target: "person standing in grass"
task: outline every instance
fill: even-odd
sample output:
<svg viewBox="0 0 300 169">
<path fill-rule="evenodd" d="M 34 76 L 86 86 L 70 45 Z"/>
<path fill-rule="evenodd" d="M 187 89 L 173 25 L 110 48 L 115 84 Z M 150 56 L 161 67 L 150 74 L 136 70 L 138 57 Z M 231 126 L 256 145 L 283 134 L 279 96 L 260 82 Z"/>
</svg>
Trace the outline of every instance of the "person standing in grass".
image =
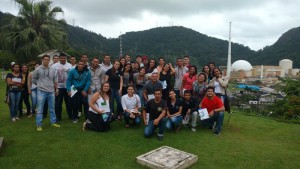
<svg viewBox="0 0 300 169">
<path fill-rule="evenodd" d="M 131 85 L 129 85 L 127 89 L 127 94 L 122 96 L 122 97 L 121 101 L 124 112 L 123 114 L 125 122 L 125 127 L 128 128 L 130 127 L 129 122 L 130 119 L 132 119 L 134 124 L 139 124 L 141 121 L 141 115 L 140 111 L 141 105 L 141 101 L 140 97 L 136 94 L 134 94 L 134 87 Z"/>
<path fill-rule="evenodd" d="M 37 109 L 36 121 L 37 131 L 42 131 L 42 127 L 43 111 L 45 100 L 47 100 L 49 109 L 50 109 L 50 118 L 51 126 L 55 127 L 59 127 L 61 126 L 56 123 L 56 116 L 54 108 L 55 95 L 59 94 L 58 93 L 57 84 L 57 76 L 54 68 L 50 67 L 49 62 L 50 62 L 50 58 L 48 55 L 44 55 L 42 59 L 42 65 L 36 68 L 32 73 L 32 81 L 37 87 L 38 111 Z"/>
<path fill-rule="evenodd" d="M 119 60 L 115 60 L 112 68 L 108 70 L 105 74 L 105 82 L 109 82 L 109 83 L 111 87 L 111 95 L 110 108 L 113 110 L 110 112 L 114 112 L 114 100 L 116 100 L 117 106 L 117 110 L 115 114 L 114 114 L 120 121 L 122 118 L 122 114 L 123 110 L 122 109 L 121 100 L 123 84 L 123 73 L 119 71 L 118 70 L 120 66 L 120 62 Z"/>
<path fill-rule="evenodd" d="M 83 125 L 83 131 L 87 129 L 87 130 L 91 130 L 99 132 L 103 132 L 108 130 L 110 128 L 109 124 L 111 121 L 112 113 L 111 115 L 109 102 L 111 94 L 110 86 L 108 82 L 105 82 L 101 87 L 100 91 L 94 93 L 89 102 L 89 106 L 90 106 L 88 113 L 88 115 L 90 122 L 84 122 Z"/>
<path fill-rule="evenodd" d="M 176 97 L 175 91 L 171 90 L 169 92 L 169 98 L 170 98 L 167 102 L 167 117 L 166 128 L 170 130 L 174 130 L 177 132 L 179 131 L 182 121 L 182 102 L 178 99 Z"/>
<path fill-rule="evenodd" d="M 144 130 L 144 135 L 146 138 L 150 138 L 153 134 L 155 132 L 156 128 L 160 128 L 159 129 L 157 136 L 158 140 L 162 141 L 164 136 L 165 119 L 166 113 L 166 108 L 167 106 L 166 101 L 162 100 L 162 90 L 160 89 L 156 89 L 154 93 L 154 99 L 149 100 L 146 105 L 143 111 L 143 117 L 144 123 L 146 126 Z M 149 122 L 147 119 L 147 112 L 149 115 Z"/>
<path fill-rule="evenodd" d="M 35 114 L 37 103 L 37 87 L 36 85 L 32 83 L 32 73 L 33 71 L 29 73 L 28 76 L 27 86 L 28 88 L 28 93 L 31 97 L 31 114 L 27 117 L 31 117 Z M 38 64 L 36 64 L 35 67 L 35 69 L 40 65 Z"/>
<path fill-rule="evenodd" d="M 21 70 L 21 74 L 22 72 L 23 79 L 25 79 L 24 84 L 21 90 L 21 96 L 19 105 L 18 109 L 19 111 L 19 115 L 20 117 L 23 116 L 23 100 L 25 104 L 27 109 L 27 115 L 30 115 L 31 106 L 29 100 L 28 88 L 26 84 L 27 84 L 28 78 L 28 66 L 26 65 L 22 65 Z"/>
<path fill-rule="evenodd" d="M 9 106 L 10 111 L 10 115 L 12 122 L 17 122 L 15 121 L 19 119 L 17 116 L 17 113 L 20 101 L 21 93 L 21 89 L 25 82 L 25 78 L 23 78 L 22 74 L 20 71 L 20 65 L 18 64 L 13 64 L 12 67 L 12 72 L 7 74 L 6 79 L 6 80 L 8 87 Z"/>
<path fill-rule="evenodd" d="M 66 83 L 66 86 L 68 94 L 71 98 L 72 108 L 72 117 L 73 123 L 78 123 L 79 119 L 78 115 L 79 107 L 82 103 L 84 108 L 85 119 L 87 119 L 87 113 L 89 108 L 88 105 L 88 96 L 87 94 L 90 87 L 91 81 L 91 74 L 84 62 L 80 60 L 75 68 L 70 70 Z M 74 95 L 72 97 L 72 91 L 74 91 Z M 72 89 L 70 88 L 73 87 Z"/>
<path fill-rule="evenodd" d="M 68 93 L 66 87 L 66 83 L 68 76 L 69 73 L 72 68 L 72 66 L 71 64 L 67 62 L 67 54 L 63 52 L 59 54 L 59 62 L 56 63 L 51 66 L 53 68 L 56 70 L 58 82 L 58 94 L 55 98 L 55 111 L 57 119 L 57 121 L 61 121 L 62 119 L 62 105 L 64 99 L 65 105 L 69 119 L 72 119 L 71 107 L 71 99 L 68 95 Z"/>
<path fill-rule="evenodd" d="M 210 128 L 213 128 L 214 123 L 216 122 L 216 126 L 214 130 L 214 135 L 220 135 L 221 130 L 223 122 L 224 117 L 224 113 L 225 109 L 221 99 L 215 95 L 215 92 L 214 87 L 210 86 L 206 88 L 206 95 L 201 102 L 199 107 L 203 108 L 202 109 L 206 108 L 210 118 L 203 120 L 202 119 L 202 123 Z"/>
</svg>

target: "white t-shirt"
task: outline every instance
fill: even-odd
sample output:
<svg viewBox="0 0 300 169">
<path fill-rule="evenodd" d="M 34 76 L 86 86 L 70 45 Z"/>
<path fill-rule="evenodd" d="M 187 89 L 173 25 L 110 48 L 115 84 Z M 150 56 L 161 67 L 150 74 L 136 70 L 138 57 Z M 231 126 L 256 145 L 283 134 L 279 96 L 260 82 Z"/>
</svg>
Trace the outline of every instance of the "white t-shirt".
<svg viewBox="0 0 300 169">
<path fill-rule="evenodd" d="M 129 95 L 127 94 L 123 96 L 122 95 L 121 101 L 123 110 L 125 111 L 125 109 L 127 109 L 131 110 L 136 108 L 136 107 L 140 108 L 141 106 L 141 101 L 139 96 L 135 94 L 134 93 L 132 97 L 127 96 Z"/>
<path fill-rule="evenodd" d="M 214 85 L 215 91 L 215 93 L 223 93 L 221 91 L 221 87 L 219 82 L 215 81 Z"/>
<path fill-rule="evenodd" d="M 65 64 L 62 64 L 59 62 L 54 64 L 50 67 L 52 67 L 56 70 L 58 81 L 58 88 L 66 88 L 66 83 L 68 76 L 69 72 L 72 68 L 72 65 L 70 63 L 66 62 Z"/>
</svg>

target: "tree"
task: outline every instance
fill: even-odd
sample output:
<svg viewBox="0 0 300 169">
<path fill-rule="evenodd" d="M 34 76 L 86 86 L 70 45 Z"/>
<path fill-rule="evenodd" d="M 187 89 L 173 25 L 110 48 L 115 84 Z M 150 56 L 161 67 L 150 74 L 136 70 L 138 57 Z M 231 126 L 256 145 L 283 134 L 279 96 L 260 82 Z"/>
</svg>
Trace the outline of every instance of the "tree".
<svg viewBox="0 0 300 169">
<path fill-rule="evenodd" d="M 284 118 L 291 119 L 300 119 L 300 82 L 299 80 L 289 79 L 285 79 L 281 85 L 276 87 L 285 93 L 286 95 L 286 97 L 282 100 L 275 102 L 272 107 L 274 110 L 275 114 L 276 114 L 279 116 L 283 116 Z"/>
<path fill-rule="evenodd" d="M 3 49 L 8 51 L 15 55 L 19 62 L 27 62 L 36 58 L 37 55 L 47 50 L 55 48 L 60 49 L 66 48 L 67 41 L 65 29 L 66 27 L 66 23 L 64 19 L 57 20 L 55 18 L 57 13 L 63 13 L 63 10 L 59 7 L 51 7 L 52 2 L 47 0 L 36 2 L 29 0 L 15 0 L 19 8 L 19 12 L 18 16 L 12 19 L 10 23 L 2 27 L 1 33 L 2 45 Z"/>
</svg>

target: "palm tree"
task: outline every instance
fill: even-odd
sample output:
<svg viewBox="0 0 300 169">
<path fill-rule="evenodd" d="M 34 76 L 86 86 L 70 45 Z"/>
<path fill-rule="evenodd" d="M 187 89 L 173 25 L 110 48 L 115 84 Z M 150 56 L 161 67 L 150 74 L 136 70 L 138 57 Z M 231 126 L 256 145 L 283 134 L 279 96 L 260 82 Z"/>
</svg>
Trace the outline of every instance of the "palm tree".
<svg viewBox="0 0 300 169">
<path fill-rule="evenodd" d="M 32 0 L 15 0 L 15 1 L 19 8 L 19 12 L 18 16 L 12 19 L 8 25 L 3 26 L 1 32 L 3 48 L 15 54 L 19 61 L 25 62 L 29 61 L 33 59 L 40 53 L 53 48 L 62 49 L 66 48 L 67 41 L 66 36 L 66 23 L 64 19 L 57 20 L 55 18 L 57 13 L 63 13 L 62 8 L 58 7 L 51 7 L 52 1 L 45 0 L 39 2 L 35 2 Z"/>
</svg>

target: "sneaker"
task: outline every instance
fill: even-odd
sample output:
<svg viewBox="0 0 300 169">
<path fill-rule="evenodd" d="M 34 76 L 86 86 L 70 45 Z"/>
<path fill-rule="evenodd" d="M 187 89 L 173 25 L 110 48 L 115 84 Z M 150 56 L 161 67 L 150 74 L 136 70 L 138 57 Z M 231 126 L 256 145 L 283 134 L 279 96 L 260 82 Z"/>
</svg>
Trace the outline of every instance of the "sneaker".
<svg viewBox="0 0 300 169">
<path fill-rule="evenodd" d="M 20 118 L 19 117 L 15 117 L 15 120 L 20 120 Z"/>
<path fill-rule="evenodd" d="M 29 116 L 28 114 L 28 118 L 32 117 L 33 115 L 34 114 L 30 114 Z"/>
<path fill-rule="evenodd" d="M 78 123 L 79 119 L 74 119 L 73 121 L 74 125 L 76 123 Z"/>
<path fill-rule="evenodd" d="M 88 119 L 87 118 L 85 122 L 87 123 L 91 123 L 92 122 Z"/>
<path fill-rule="evenodd" d="M 87 122 L 84 122 L 82 128 L 83 132 L 84 131 L 86 130 L 86 126 Z"/>
<path fill-rule="evenodd" d="M 81 117 L 82 113 L 80 112 L 78 112 L 78 117 Z"/>
<path fill-rule="evenodd" d="M 41 126 L 37 126 L 37 131 L 42 131 L 42 127 Z"/>
<path fill-rule="evenodd" d="M 178 125 L 175 130 L 175 133 L 178 133 L 180 131 L 181 127 L 181 125 Z"/>
<path fill-rule="evenodd" d="M 163 141 L 163 136 L 157 136 L 157 137 L 159 141 Z"/>
<path fill-rule="evenodd" d="M 190 129 L 194 132 L 196 132 L 196 128 L 194 127 L 193 127 Z"/>
<path fill-rule="evenodd" d="M 62 126 L 58 125 L 60 124 L 54 123 L 50 125 L 53 127 L 57 127 L 58 128 Z"/>
<path fill-rule="evenodd" d="M 214 131 L 214 135 L 217 136 L 221 135 L 220 134 L 220 131 Z"/>
<path fill-rule="evenodd" d="M 16 122 L 16 118 L 12 118 L 12 122 Z"/>
</svg>

